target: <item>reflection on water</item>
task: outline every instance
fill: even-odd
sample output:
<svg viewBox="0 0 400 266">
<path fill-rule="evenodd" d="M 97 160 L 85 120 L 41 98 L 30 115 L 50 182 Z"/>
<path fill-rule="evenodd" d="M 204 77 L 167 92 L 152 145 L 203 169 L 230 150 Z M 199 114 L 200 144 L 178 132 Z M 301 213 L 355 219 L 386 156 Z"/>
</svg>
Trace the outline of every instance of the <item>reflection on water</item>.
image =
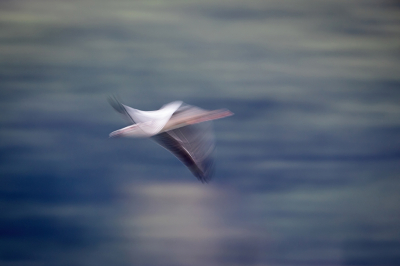
<svg viewBox="0 0 400 266">
<path fill-rule="evenodd" d="M 400 10 L 394 1 L 246 1 L 112 1 L 84 1 L 79 2 L 53 1 L 9 1 L 0 3 L 0 77 L 1 124 L 0 199 L 1 265 L 327 265 L 400 265 L 399 167 L 399 81 Z M 108 133 L 120 127 L 122 122 L 105 100 L 109 94 L 116 94 L 125 102 L 142 110 L 155 110 L 164 103 L 179 100 L 210 110 L 225 107 L 236 115 L 213 124 L 217 141 L 215 178 L 208 184 L 201 184 L 171 155 L 147 139 L 108 140 Z"/>
</svg>

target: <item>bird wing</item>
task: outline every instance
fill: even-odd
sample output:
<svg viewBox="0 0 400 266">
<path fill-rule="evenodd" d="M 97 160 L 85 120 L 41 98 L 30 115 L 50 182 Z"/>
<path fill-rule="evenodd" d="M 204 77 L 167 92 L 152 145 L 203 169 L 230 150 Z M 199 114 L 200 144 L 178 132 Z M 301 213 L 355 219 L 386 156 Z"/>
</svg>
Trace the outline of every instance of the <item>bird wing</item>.
<svg viewBox="0 0 400 266">
<path fill-rule="evenodd" d="M 153 140 L 176 156 L 181 162 L 185 164 L 194 175 L 202 182 L 208 182 L 212 177 L 214 166 L 213 152 L 214 148 L 214 138 L 212 132 L 212 128 L 211 121 L 199 124 L 191 125 L 160 133 L 152 137 Z"/>
<path fill-rule="evenodd" d="M 149 137 L 154 135 L 160 132 L 164 127 L 176 110 L 181 106 L 182 102 L 177 101 L 166 104 L 158 110 L 154 111 L 143 111 L 136 109 L 123 105 L 124 108 L 128 114 L 137 124 L 144 133 L 146 135 Z"/>
<path fill-rule="evenodd" d="M 177 109 L 182 105 L 182 101 L 177 101 L 169 103 L 163 106 L 159 110 L 153 111 L 142 111 L 122 104 L 118 101 L 116 97 L 109 97 L 108 100 L 112 107 L 118 112 L 122 114 L 129 123 L 134 124 L 134 126 L 129 126 L 120 130 L 118 130 L 110 134 L 113 136 L 121 135 L 121 133 L 127 136 L 150 137 L 160 132 L 166 124 Z"/>
</svg>

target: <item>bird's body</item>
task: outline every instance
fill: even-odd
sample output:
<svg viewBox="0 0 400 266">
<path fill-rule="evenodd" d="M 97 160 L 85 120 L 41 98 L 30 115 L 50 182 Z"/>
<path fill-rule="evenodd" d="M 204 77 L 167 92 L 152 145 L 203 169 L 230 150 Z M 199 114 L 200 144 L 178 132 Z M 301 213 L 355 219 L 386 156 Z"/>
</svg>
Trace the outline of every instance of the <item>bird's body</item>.
<svg viewBox="0 0 400 266">
<path fill-rule="evenodd" d="M 141 111 L 122 104 L 112 98 L 110 102 L 115 110 L 125 115 L 124 116 L 133 124 L 110 133 L 110 137 L 149 137 L 168 150 L 184 163 L 200 181 L 207 182 L 211 178 L 213 167 L 213 160 L 214 140 L 210 123 L 200 123 L 221 118 L 232 115 L 230 111 L 225 109 L 210 111 L 204 110 L 194 106 L 186 105 L 179 101 L 174 102 L 164 105 L 161 109 L 154 111 Z"/>
</svg>

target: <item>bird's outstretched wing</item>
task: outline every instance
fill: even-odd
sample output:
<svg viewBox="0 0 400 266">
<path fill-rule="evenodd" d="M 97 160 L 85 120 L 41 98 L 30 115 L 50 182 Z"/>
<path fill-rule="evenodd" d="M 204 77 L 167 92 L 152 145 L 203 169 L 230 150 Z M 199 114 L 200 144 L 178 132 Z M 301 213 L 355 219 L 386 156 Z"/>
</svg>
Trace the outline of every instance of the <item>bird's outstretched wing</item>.
<svg viewBox="0 0 400 266">
<path fill-rule="evenodd" d="M 130 133 L 135 132 L 132 136 L 149 137 L 159 133 L 164 127 L 168 122 L 175 111 L 179 109 L 182 104 L 181 100 L 169 103 L 165 105 L 160 109 L 155 111 L 142 111 L 125 105 L 120 103 L 115 97 L 109 97 L 108 100 L 111 106 L 118 112 L 124 115 L 125 119 L 130 123 L 134 124 L 134 127 L 128 127 L 121 131 L 111 133 L 113 136 L 117 136 L 119 133 L 128 132 L 128 129 L 134 129 L 134 131 L 129 131 Z"/>
<path fill-rule="evenodd" d="M 210 122 L 204 122 L 206 123 L 197 124 L 183 127 L 161 133 L 152 137 L 157 143 L 175 155 L 181 162 L 185 164 L 194 175 L 202 182 L 208 182 L 212 176 L 214 168 L 214 160 L 212 155 L 214 148 L 214 139 Z"/>
</svg>

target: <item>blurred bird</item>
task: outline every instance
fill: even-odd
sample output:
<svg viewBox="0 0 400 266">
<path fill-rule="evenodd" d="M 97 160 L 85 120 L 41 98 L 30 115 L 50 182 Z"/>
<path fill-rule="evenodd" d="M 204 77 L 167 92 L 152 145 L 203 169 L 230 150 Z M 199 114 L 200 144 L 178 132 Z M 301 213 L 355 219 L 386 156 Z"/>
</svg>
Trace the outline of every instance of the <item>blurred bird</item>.
<svg viewBox="0 0 400 266">
<path fill-rule="evenodd" d="M 214 162 L 213 161 L 214 139 L 210 123 L 201 123 L 233 115 L 229 110 L 223 109 L 209 111 L 193 106 L 187 105 L 180 101 L 171 102 L 163 106 L 158 110 L 154 111 L 141 111 L 122 104 L 114 97 L 110 97 L 109 102 L 116 111 L 122 114 L 132 125 L 122 128 L 111 133 L 109 137 L 149 137 L 176 156 L 180 161 L 184 163 L 195 176 L 202 182 L 208 182 L 212 175 Z"/>
</svg>

